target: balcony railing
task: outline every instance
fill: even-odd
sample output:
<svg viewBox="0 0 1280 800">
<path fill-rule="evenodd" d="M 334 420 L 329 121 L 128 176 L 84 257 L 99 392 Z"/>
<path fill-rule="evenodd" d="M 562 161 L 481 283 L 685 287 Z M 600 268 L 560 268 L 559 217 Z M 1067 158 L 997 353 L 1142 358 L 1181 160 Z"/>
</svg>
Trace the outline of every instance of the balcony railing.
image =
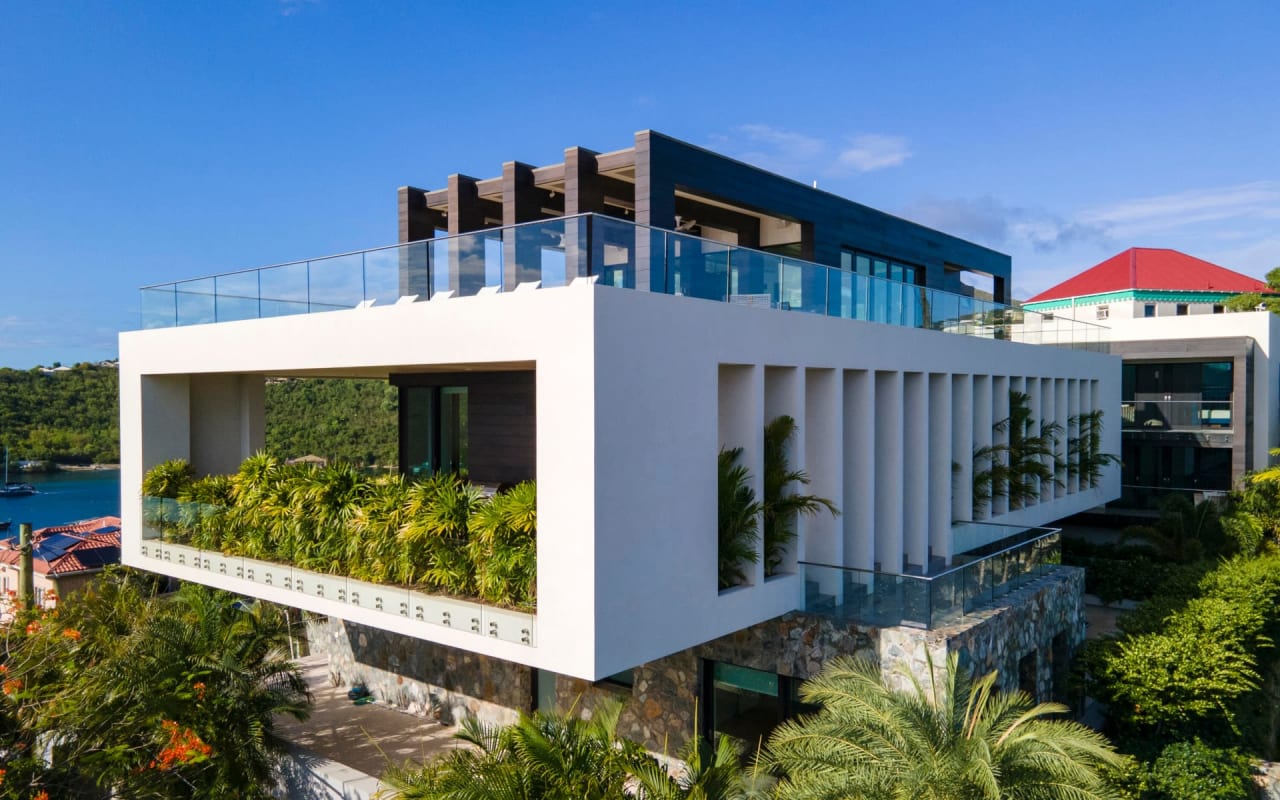
<svg viewBox="0 0 1280 800">
<path fill-rule="evenodd" d="M 805 582 L 805 613 L 880 626 L 906 626 L 930 629 L 956 623 L 980 607 L 1052 571 L 1060 564 L 1060 533 L 1057 529 L 1032 528 L 1004 542 L 1004 546 L 993 550 L 990 544 L 973 554 L 954 557 L 955 566 L 931 575 L 913 575 L 802 562 Z"/>
<path fill-rule="evenodd" d="M 1127 430 L 1162 431 L 1188 431 L 1229 432 L 1233 429 L 1232 400 L 1123 400 L 1121 407 L 1122 428 Z"/>
<path fill-rule="evenodd" d="M 584 214 L 144 287 L 142 291 L 142 328 L 158 328 L 348 309 L 364 304 L 387 305 L 409 295 L 426 300 L 446 292 L 450 298 L 513 290 L 519 286 L 558 287 L 583 277 L 594 277 L 599 284 L 760 307 L 949 332 L 981 337 L 1092 350 L 1106 350 L 1102 327 L 1081 321 L 1062 319 L 953 293 L 848 271 L 594 214 Z"/>
</svg>

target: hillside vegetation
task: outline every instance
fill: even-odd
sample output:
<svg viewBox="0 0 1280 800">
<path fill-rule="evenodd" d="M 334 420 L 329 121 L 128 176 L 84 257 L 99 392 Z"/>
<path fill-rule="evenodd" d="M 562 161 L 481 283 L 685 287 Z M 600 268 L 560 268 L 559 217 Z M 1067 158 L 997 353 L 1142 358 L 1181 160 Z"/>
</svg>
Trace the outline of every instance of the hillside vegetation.
<svg viewBox="0 0 1280 800">
<path fill-rule="evenodd" d="M 37 370 L 0 369 L 0 445 L 9 445 L 11 461 L 32 460 L 67 464 L 118 463 L 119 457 L 118 369 L 113 368 L 81 363 L 66 371 L 47 373 Z M 395 464 L 397 456 L 397 390 L 380 380 L 309 379 L 269 381 L 266 387 L 266 450 L 279 458 L 289 458 L 310 454 L 362 464 Z"/>
</svg>

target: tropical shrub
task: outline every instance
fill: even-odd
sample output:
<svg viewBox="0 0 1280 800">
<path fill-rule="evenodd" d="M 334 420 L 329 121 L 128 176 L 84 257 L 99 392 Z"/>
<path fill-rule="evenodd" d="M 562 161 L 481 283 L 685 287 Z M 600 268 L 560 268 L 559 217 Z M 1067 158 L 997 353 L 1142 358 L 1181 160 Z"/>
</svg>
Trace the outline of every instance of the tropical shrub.
<svg viewBox="0 0 1280 800">
<path fill-rule="evenodd" d="M 1198 739 L 1188 742 L 1178 742 L 1167 746 L 1144 773 L 1142 800 L 1249 800 L 1254 796 L 1249 759 L 1235 748 L 1212 748 Z"/>
<path fill-rule="evenodd" d="M 746 565 L 758 563 L 760 557 L 757 545 L 759 538 L 759 516 L 763 506 L 757 499 L 751 484 L 751 476 L 746 467 L 738 462 L 744 449 L 740 448 L 722 449 L 718 457 L 718 582 L 720 590 L 747 583 Z"/>
<path fill-rule="evenodd" d="M 8 773 L 0 784 L 0 797 L 138 797 L 174 798 L 215 797 L 268 798 L 286 744 L 275 732 L 281 714 L 305 719 L 311 702 L 297 666 L 287 659 L 288 622 L 278 608 L 259 603 L 246 610 L 233 595 L 187 584 L 175 597 L 162 600 L 148 594 L 146 582 L 116 570 L 66 601 L 54 612 L 32 612 L 10 631 L 2 657 L 4 689 L 0 701 L 0 759 Z M 47 745 L 50 762 L 26 760 L 26 754 L 41 755 Z"/>
<path fill-rule="evenodd" d="M 1034 420 L 1030 407 L 1030 396 L 1020 391 L 1009 391 L 1010 415 L 992 425 L 992 432 L 1008 440 L 977 448 L 974 452 L 973 494 L 975 510 L 980 510 L 996 497 L 1008 497 L 1011 510 L 1038 499 L 1042 484 L 1056 482 L 1056 469 L 1059 465 L 1055 455 L 1056 442 L 1062 431 L 1057 424 Z"/>
<path fill-rule="evenodd" d="M 1106 466 L 1120 463 L 1119 456 L 1101 451 L 1104 412 L 1101 408 L 1069 417 L 1069 425 L 1078 431 L 1078 436 L 1068 439 L 1068 475 L 1078 475 L 1082 484 L 1091 487 L 1096 487 Z"/>
<path fill-rule="evenodd" d="M 442 474 L 413 482 L 398 475 L 370 476 L 346 463 L 327 466 L 288 465 L 273 456 L 261 453 L 245 460 L 235 475 L 190 479 L 190 467 L 183 462 L 166 462 L 147 476 L 146 487 L 165 490 L 177 503 L 147 500 L 147 521 L 171 540 L 228 554 L 284 563 L 320 573 L 346 575 L 359 580 L 414 586 L 461 597 L 476 597 L 488 603 L 526 608 L 534 606 L 536 571 L 536 486 L 529 481 L 486 499 L 479 488 L 456 475 Z"/>
</svg>

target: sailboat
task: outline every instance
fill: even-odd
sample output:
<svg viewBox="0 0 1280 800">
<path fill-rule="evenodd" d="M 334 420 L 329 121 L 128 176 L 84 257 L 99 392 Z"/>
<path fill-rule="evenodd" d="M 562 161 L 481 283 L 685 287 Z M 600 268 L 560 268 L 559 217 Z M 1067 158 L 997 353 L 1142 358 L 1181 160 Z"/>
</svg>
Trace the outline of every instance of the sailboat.
<svg viewBox="0 0 1280 800">
<path fill-rule="evenodd" d="M 9 454 L 7 446 L 5 446 L 4 471 L 4 483 L 2 488 L 0 488 L 0 499 L 7 498 L 14 498 L 31 496 L 37 493 L 35 487 L 30 484 L 24 483 L 11 483 L 9 480 Z"/>
</svg>

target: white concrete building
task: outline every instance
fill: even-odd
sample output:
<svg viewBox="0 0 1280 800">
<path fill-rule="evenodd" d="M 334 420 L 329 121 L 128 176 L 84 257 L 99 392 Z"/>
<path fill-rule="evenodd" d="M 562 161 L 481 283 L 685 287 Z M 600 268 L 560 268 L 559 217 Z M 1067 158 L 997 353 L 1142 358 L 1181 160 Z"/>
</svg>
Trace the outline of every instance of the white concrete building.
<svg viewBox="0 0 1280 800">
<path fill-rule="evenodd" d="M 1028 300 L 1023 307 L 1060 319 L 1098 321 L 1107 326 L 1111 353 L 1122 357 L 1122 497 L 1112 507 L 1152 511 L 1164 497 L 1177 494 L 1196 500 L 1225 493 L 1247 472 L 1267 467 L 1270 450 L 1280 445 L 1280 362 L 1275 351 L 1280 342 L 1280 317 L 1266 311 L 1226 312 L 1226 302 L 1236 294 L 1269 292 L 1264 282 L 1173 250 L 1131 248 Z"/>
<path fill-rule="evenodd" d="M 145 329 L 120 335 L 123 555 L 127 564 L 325 615 L 316 638 L 339 640 L 363 680 L 405 670 L 433 699 L 477 710 L 546 704 L 619 673 L 636 703 L 627 724 L 647 742 L 690 732 L 675 706 L 703 695 L 713 706 L 708 724 L 724 730 L 762 708 L 784 715 L 795 707 L 794 685 L 815 669 L 814 648 L 832 653 L 903 644 L 909 661 L 930 648 L 974 647 L 973 660 L 1037 691 L 1079 638 L 1078 585 L 1053 576 L 1049 522 L 1112 500 L 1119 494 L 1119 469 L 1106 468 L 1095 482 L 1067 472 L 1013 509 L 1005 496 L 974 509 L 974 450 L 1008 436 L 992 426 L 1009 416 L 1011 392 L 1025 393 L 1034 419 L 1056 423 L 1076 437 L 1081 414 L 1120 407 L 1119 359 L 1098 351 L 1098 329 L 1084 323 L 1057 327 L 1056 346 L 1001 341 L 998 327 L 983 323 L 1000 307 L 959 296 L 588 213 L 144 290 Z M 282 376 L 377 377 L 401 385 L 401 464 L 457 465 L 449 429 L 417 451 L 406 410 L 422 390 L 426 409 L 452 402 L 450 392 L 470 393 L 469 456 L 472 478 L 497 483 L 536 477 L 538 491 L 537 612 L 525 613 L 166 543 L 144 524 L 141 484 L 145 471 L 167 459 L 188 459 L 201 474 L 229 473 L 264 444 L 264 378 Z M 759 495 L 764 424 L 784 413 L 798 422 L 789 462 L 812 476 L 811 492 L 833 499 L 842 513 L 800 519 L 798 538 L 774 576 L 753 564 L 745 584 L 720 592 L 717 583 L 717 453 L 739 446 Z M 1061 588 L 1068 598 L 1061 618 L 1020 621 L 1019 643 L 990 640 L 1002 600 Z M 777 648 L 796 647 L 764 624 L 784 617 L 817 632 L 790 668 Z M 1101 450 L 1119 451 L 1119 425 L 1105 424 Z M 415 269 L 432 296 L 401 295 Z M 762 643 L 725 656 L 731 635 Z M 485 675 L 461 686 L 464 662 Z M 367 652 L 386 641 L 394 657 Z M 427 703 L 426 697 L 403 695 L 401 704 Z M 1070 456 L 1065 435 L 1056 455 Z"/>
</svg>

